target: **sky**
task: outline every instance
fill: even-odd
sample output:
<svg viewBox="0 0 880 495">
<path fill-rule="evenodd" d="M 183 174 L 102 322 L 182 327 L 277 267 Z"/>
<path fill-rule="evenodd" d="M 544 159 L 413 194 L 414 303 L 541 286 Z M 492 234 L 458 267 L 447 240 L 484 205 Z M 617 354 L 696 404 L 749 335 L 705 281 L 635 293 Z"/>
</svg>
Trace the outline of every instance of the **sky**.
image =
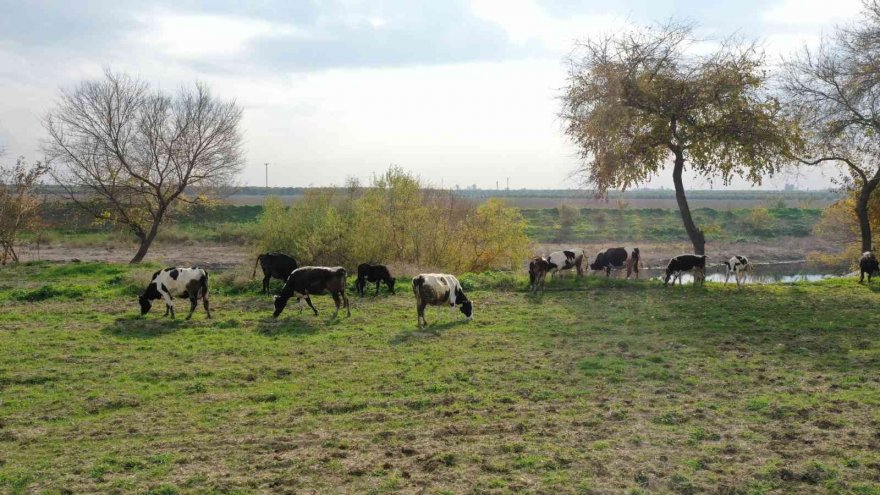
<svg viewBox="0 0 880 495">
<path fill-rule="evenodd" d="M 823 35 L 859 16 L 861 0 L 820 0 L 653 1 L 503 0 L 342 0 L 166 1 L 94 0 L 88 1 L 0 0 L 0 146 L 7 151 L 0 164 L 20 155 L 39 161 L 43 116 L 52 108 L 61 89 L 101 76 L 104 68 L 131 73 L 168 92 L 198 80 L 207 83 L 219 97 L 236 100 L 245 111 L 242 124 L 247 160 L 239 182 L 245 185 L 264 185 L 264 163 L 268 163 L 269 186 L 318 186 L 343 184 L 348 176 L 368 183 L 370 176 L 396 163 L 434 186 L 504 188 L 509 178 L 511 188 L 575 188 L 581 186 L 571 174 L 579 165 L 577 150 L 563 134 L 559 98 L 566 81 L 566 59 L 577 40 L 677 17 L 697 22 L 700 39 L 720 40 L 734 33 L 760 42 L 771 63 L 805 45 L 816 45 Z M 792 170 L 764 182 L 762 188 L 778 189 L 789 183 L 804 189 L 829 188 L 835 169 Z M 643 186 L 673 187 L 668 169 Z M 724 188 L 700 178 L 688 178 L 690 188 Z M 747 188 L 741 180 L 727 187 Z"/>
</svg>

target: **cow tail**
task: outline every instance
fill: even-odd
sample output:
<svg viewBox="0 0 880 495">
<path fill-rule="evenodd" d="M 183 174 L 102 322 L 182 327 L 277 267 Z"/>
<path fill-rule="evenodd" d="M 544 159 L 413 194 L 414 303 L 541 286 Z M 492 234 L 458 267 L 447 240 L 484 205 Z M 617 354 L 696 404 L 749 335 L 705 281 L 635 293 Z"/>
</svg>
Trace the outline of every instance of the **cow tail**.
<svg viewBox="0 0 880 495">
<path fill-rule="evenodd" d="M 256 262 L 254 268 L 253 274 L 252 275 L 252 279 L 255 279 L 257 266 L 259 265 L 263 257 L 263 255 L 261 254 L 257 257 Z"/>
<path fill-rule="evenodd" d="M 412 280 L 412 285 L 416 300 L 417 304 L 421 305 L 422 302 L 421 297 L 421 288 L 425 281 L 424 276 L 418 276 Z"/>
<path fill-rule="evenodd" d="M 207 297 L 208 291 L 208 272 L 205 270 L 203 271 L 204 275 L 200 288 L 200 294 L 199 296 L 203 298 Z"/>
</svg>

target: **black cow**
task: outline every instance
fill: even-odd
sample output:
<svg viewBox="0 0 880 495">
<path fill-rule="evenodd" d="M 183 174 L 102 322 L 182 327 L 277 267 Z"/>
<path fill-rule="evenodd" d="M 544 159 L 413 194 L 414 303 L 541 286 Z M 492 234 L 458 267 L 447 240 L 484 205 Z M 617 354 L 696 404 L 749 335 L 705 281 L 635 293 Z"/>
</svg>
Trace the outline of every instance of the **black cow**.
<svg viewBox="0 0 880 495">
<path fill-rule="evenodd" d="M 627 271 L 626 279 L 634 272 L 637 279 L 639 275 L 639 270 L 640 252 L 638 248 L 631 248 L 619 247 L 617 248 L 610 248 L 598 253 L 595 261 L 589 265 L 592 270 L 604 270 L 609 278 L 612 269 L 621 269 L 626 267 Z"/>
<path fill-rule="evenodd" d="M 664 286 L 667 286 L 671 277 L 674 285 L 676 277 L 681 285 L 682 272 L 694 270 L 694 283 L 704 284 L 705 280 L 706 255 L 683 254 L 672 258 L 667 266 L 664 282 Z"/>
<path fill-rule="evenodd" d="M 297 262 L 292 258 L 282 253 L 274 252 L 269 253 L 260 254 L 256 261 L 252 278 L 255 278 L 257 265 L 261 266 L 264 276 L 262 286 L 263 293 L 268 294 L 270 281 L 273 277 L 285 282 L 289 276 L 298 266 Z"/>
<path fill-rule="evenodd" d="M 333 297 L 336 308 L 332 318 L 337 317 L 341 304 L 345 306 L 348 316 L 351 316 L 349 302 L 345 293 L 347 271 L 342 267 L 322 267 L 306 266 L 294 270 L 288 278 L 279 295 L 275 296 L 273 317 L 278 317 L 285 307 L 290 297 L 296 297 L 301 313 L 303 309 L 302 298 L 306 301 L 317 317 L 318 311 L 311 302 L 310 295 L 322 295 L 328 293 Z"/>
<path fill-rule="evenodd" d="M 529 264 L 530 291 L 537 292 L 539 287 L 542 293 L 544 292 L 546 275 L 549 271 L 551 269 L 550 264 L 544 257 L 534 257 Z"/>
<path fill-rule="evenodd" d="M 368 282 L 372 283 L 375 282 L 376 286 L 376 295 L 378 295 L 380 283 L 384 282 L 388 288 L 391 294 L 395 294 L 394 286 L 395 284 L 395 278 L 391 277 L 390 273 L 386 266 L 382 265 L 372 265 L 368 263 L 363 263 L 358 266 L 358 274 L 355 285 L 360 296 L 364 297 L 365 287 Z"/>
<path fill-rule="evenodd" d="M 868 276 L 868 282 L 870 285 L 872 276 L 880 270 L 880 264 L 873 252 L 867 251 L 862 254 L 859 261 L 860 271 L 860 279 L 859 283 L 863 283 L 866 272 Z"/>
</svg>

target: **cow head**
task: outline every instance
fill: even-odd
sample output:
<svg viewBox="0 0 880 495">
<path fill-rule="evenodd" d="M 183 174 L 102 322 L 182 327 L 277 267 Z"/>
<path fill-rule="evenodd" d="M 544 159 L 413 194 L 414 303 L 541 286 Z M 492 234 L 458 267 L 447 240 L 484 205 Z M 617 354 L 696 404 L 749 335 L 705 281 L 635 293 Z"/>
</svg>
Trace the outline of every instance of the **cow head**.
<svg viewBox="0 0 880 495">
<path fill-rule="evenodd" d="M 138 298 L 141 310 L 141 316 L 146 315 L 150 311 L 151 307 L 151 302 L 149 298 L 145 295 L 140 295 Z"/>
<path fill-rule="evenodd" d="M 675 271 L 670 268 L 667 268 L 665 273 L 664 282 L 664 286 L 668 286 L 669 281 Z"/>
<path fill-rule="evenodd" d="M 396 281 L 396 279 L 392 277 L 392 278 L 389 279 L 387 284 L 391 293 L 394 294 L 395 294 L 395 289 L 394 289 Z"/>
<path fill-rule="evenodd" d="M 282 312 L 286 306 L 289 298 L 277 295 L 274 298 L 274 305 L 275 309 L 273 313 L 273 317 L 277 318 Z"/>
<path fill-rule="evenodd" d="M 472 303 L 464 294 L 462 288 L 457 288 L 455 292 L 456 299 L 455 300 L 455 304 L 459 305 L 460 311 L 465 315 L 468 320 L 472 319 L 473 311 L 473 307 Z"/>
</svg>

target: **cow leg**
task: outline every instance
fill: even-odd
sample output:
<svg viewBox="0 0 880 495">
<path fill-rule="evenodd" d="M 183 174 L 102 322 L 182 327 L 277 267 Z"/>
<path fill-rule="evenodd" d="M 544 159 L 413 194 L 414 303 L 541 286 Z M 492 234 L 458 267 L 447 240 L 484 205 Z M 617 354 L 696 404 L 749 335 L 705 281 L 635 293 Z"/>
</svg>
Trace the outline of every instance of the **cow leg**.
<svg viewBox="0 0 880 495">
<path fill-rule="evenodd" d="M 313 311 L 316 317 L 318 315 L 318 311 L 317 310 L 313 304 L 308 294 L 307 293 L 304 297 L 305 300 L 308 305 Z"/>
<path fill-rule="evenodd" d="M 606 278 L 610 278 L 611 268 L 610 266 L 606 266 L 605 270 L 606 272 Z"/>
<path fill-rule="evenodd" d="M 166 306 L 166 312 L 170 311 L 171 318 L 174 319 L 175 315 L 172 297 L 168 292 L 164 291 L 160 287 L 159 291 L 163 298 L 165 302 Z M 161 285 L 163 284 L 158 284 Z"/>
<path fill-rule="evenodd" d="M 169 306 L 166 304 L 165 306 L 166 310 L 163 316 L 163 317 L 167 317 L 169 314 L 169 312 L 170 306 Z"/>
<path fill-rule="evenodd" d="M 207 316 L 208 320 L 212 318 L 209 307 L 209 302 L 207 294 L 203 294 L 202 298 L 203 304 L 204 309 L 205 309 Z"/>
<path fill-rule="evenodd" d="M 262 283 L 263 289 L 263 293 L 268 295 L 269 293 L 269 286 L 271 278 L 271 276 L 267 274 L 268 275 L 265 275 Z"/>
<path fill-rule="evenodd" d="M 341 296 L 344 303 L 344 305 L 347 311 L 347 316 L 350 317 L 351 315 L 349 300 L 348 299 L 344 289 L 341 292 Z"/>
<path fill-rule="evenodd" d="M 426 325 L 424 317 L 424 310 L 426 306 L 425 303 L 417 302 L 417 327 L 421 328 Z"/>
<path fill-rule="evenodd" d="M 190 320 L 194 311 L 197 306 L 197 301 L 198 303 L 197 297 L 193 296 L 190 296 L 190 301 L 191 305 L 190 310 L 186 318 L 186 320 Z"/>
<path fill-rule="evenodd" d="M 378 296 L 380 287 L 380 284 L 381 280 L 377 280 L 376 282 L 375 289 L 375 296 Z"/>
<path fill-rule="evenodd" d="M 341 303 L 341 300 L 340 295 L 338 291 L 332 291 L 331 294 L 335 304 L 335 310 L 331 318 L 331 319 L 335 319 L 337 317 Z"/>
</svg>

